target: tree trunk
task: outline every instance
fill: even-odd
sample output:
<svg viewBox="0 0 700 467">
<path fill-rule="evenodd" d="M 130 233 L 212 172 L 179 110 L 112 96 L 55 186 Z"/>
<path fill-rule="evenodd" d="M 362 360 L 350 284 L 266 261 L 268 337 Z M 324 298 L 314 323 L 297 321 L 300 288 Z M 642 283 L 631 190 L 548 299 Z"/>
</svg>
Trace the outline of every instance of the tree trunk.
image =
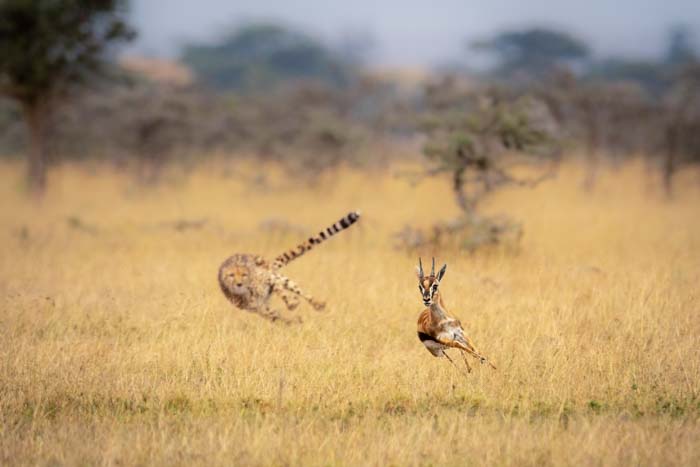
<svg viewBox="0 0 700 467">
<path fill-rule="evenodd" d="M 474 200 L 470 200 L 468 195 L 465 191 L 464 183 L 465 183 L 466 168 L 460 167 L 453 172 L 453 189 L 459 207 L 463 211 L 467 218 L 471 219 L 474 214 L 475 206 Z"/>
<path fill-rule="evenodd" d="M 586 173 L 582 185 L 585 192 L 593 192 L 596 182 L 600 160 L 601 132 L 599 119 L 602 117 L 598 114 L 593 113 L 592 109 L 589 109 L 586 121 L 587 132 L 586 167 Z"/>
<path fill-rule="evenodd" d="M 48 157 L 47 156 L 47 133 L 48 109 L 39 102 L 28 102 L 23 104 L 23 111 L 29 134 L 28 169 L 27 174 L 28 184 L 31 192 L 38 195 L 42 194 L 46 187 Z"/>
<path fill-rule="evenodd" d="M 663 162 L 663 178 L 664 186 L 667 197 L 671 198 L 673 194 L 673 179 L 676 169 L 676 156 L 678 145 L 678 137 L 676 128 L 674 126 L 670 126 L 666 132 L 666 151 L 665 158 Z"/>
</svg>

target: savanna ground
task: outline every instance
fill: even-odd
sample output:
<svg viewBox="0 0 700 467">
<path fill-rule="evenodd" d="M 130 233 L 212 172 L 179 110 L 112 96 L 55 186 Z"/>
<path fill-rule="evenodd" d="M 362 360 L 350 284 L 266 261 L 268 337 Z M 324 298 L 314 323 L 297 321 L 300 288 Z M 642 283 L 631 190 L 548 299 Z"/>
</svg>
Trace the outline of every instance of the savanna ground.
<svg viewBox="0 0 700 467">
<path fill-rule="evenodd" d="M 100 167 L 64 166 L 52 173 L 50 190 L 42 202 L 23 194 L 20 164 L 0 164 L 0 464 L 6 465 L 388 465 L 700 465 L 700 287 L 700 189 L 696 174 L 681 174 L 675 199 L 667 202 L 637 163 L 602 175 L 592 195 L 580 190 L 581 172 L 576 166 L 565 166 L 557 178 L 534 189 L 500 193 L 483 208 L 488 212 L 505 212 L 525 223 L 520 251 L 498 249 L 474 254 L 455 251 L 421 251 L 449 264 L 442 288 L 449 309 L 463 320 L 467 333 L 498 366 L 497 372 L 474 363 L 474 372 L 466 378 L 443 360 L 433 359 L 416 338 L 415 321 L 421 307 L 414 271 L 417 254 L 393 250 L 390 235 L 405 224 L 425 225 L 457 214 L 446 180 L 431 180 L 414 187 L 384 171 L 366 173 L 344 169 L 310 187 L 273 175 L 268 186 L 240 182 L 239 172 L 256 179 L 251 168 L 215 164 L 151 187 L 138 186 L 131 178 Z M 296 311 L 305 323 L 287 328 L 233 308 L 218 290 L 215 273 L 221 261 L 233 252 L 257 252 L 272 256 L 356 207 L 364 213 L 359 224 L 296 262 L 285 271 L 304 288 L 329 302 L 328 311 L 319 313 L 303 305 Z"/>
</svg>

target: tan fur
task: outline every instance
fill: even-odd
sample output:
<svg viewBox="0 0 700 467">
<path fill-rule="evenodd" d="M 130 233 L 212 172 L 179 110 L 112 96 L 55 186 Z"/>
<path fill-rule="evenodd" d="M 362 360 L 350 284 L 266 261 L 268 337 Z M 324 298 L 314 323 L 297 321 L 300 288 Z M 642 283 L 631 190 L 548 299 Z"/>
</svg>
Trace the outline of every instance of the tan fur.
<svg viewBox="0 0 700 467">
<path fill-rule="evenodd" d="M 417 328 L 418 336 L 430 353 L 437 357 L 446 357 L 454 364 L 445 351 L 448 348 L 456 348 L 463 352 L 462 355 L 467 369 L 470 373 L 471 368 L 463 353 L 467 353 L 478 359 L 482 363 L 488 363 L 492 368 L 497 369 L 492 363 L 477 350 L 471 339 L 464 335 L 464 330 L 459 319 L 449 316 L 441 294 L 438 289 L 440 281 L 434 274 L 434 270 L 428 278 L 422 275 L 422 266 L 418 275 L 419 283 L 427 293 L 422 293 L 424 301 L 429 294 L 430 306 L 421 312 L 417 321 Z M 444 269 L 440 272 L 444 274 Z"/>
<path fill-rule="evenodd" d="M 286 323 L 301 322 L 301 318 L 291 319 L 285 318 L 276 310 L 270 307 L 269 300 L 273 294 L 279 295 L 288 310 L 294 310 L 299 304 L 299 298 L 304 298 L 315 310 L 322 310 L 326 304 L 305 293 L 291 280 L 278 271 L 281 267 L 331 236 L 348 227 L 358 220 L 359 214 L 351 213 L 327 229 L 328 233 L 311 238 L 297 248 L 277 257 L 274 261 L 269 262 L 261 256 L 250 254 L 236 254 L 226 259 L 219 269 L 218 280 L 221 290 L 230 302 L 239 309 L 257 313 L 264 317 L 273 321 L 281 321 Z"/>
<path fill-rule="evenodd" d="M 280 295 L 288 310 L 294 310 L 299 304 L 299 297 L 305 298 L 317 311 L 323 309 L 325 304 L 302 292 L 300 288 L 289 279 L 278 272 L 260 255 L 238 254 L 227 259 L 219 269 L 219 281 L 220 287 L 225 296 L 237 307 L 244 310 L 257 313 L 264 317 L 273 321 L 279 320 L 283 322 L 290 323 L 299 319 L 293 320 L 282 317 L 279 312 L 269 306 L 269 300 L 273 294 Z"/>
</svg>

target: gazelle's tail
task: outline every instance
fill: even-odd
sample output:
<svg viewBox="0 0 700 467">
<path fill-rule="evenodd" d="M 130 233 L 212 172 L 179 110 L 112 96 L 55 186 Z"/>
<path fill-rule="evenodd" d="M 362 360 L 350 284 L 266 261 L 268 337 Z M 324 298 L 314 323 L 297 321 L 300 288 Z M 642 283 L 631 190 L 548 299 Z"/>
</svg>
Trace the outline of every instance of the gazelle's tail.
<svg viewBox="0 0 700 467">
<path fill-rule="evenodd" d="M 299 257 L 319 244 L 325 241 L 334 235 L 346 229 L 358 221 L 361 213 L 352 211 L 348 214 L 324 230 L 320 231 L 316 236 L 313 236 L 300 244 L 295 248 L 291 249 L 276 257 L 272 265 L 276 269 L 284 266 L 293 260 Z"/>
</svg>

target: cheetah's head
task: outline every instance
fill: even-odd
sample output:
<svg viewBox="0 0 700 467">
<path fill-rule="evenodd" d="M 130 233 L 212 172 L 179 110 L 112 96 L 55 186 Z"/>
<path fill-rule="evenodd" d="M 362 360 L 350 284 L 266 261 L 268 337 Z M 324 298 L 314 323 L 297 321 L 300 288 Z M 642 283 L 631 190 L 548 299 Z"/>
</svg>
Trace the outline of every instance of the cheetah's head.
<svg viewBox="0 0 700 467">
<path fill-rule="evenodd" d="M 250 280 L 251 280 L 249 267 L 239 264 L 230 264 L 224 263 L 219 271 L 219 280 L 222 285 L 229 292 L 234 295 L 245 296 L 249 294 L 250 290 Z"/>
</svg>

